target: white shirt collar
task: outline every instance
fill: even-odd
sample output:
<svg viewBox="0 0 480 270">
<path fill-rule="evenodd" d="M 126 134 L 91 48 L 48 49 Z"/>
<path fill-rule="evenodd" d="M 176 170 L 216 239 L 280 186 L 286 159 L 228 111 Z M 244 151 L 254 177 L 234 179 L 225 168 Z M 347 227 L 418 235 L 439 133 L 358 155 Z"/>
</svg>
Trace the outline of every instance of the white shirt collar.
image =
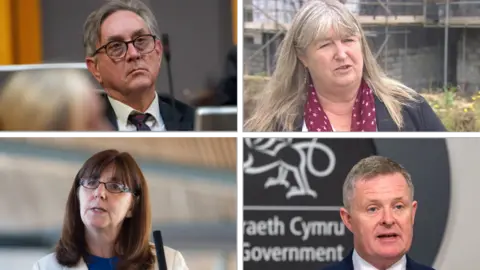
<svg viewBox="0 0 480 270">
<path fill-rule="evenodd" d="M 358 254 L 355 249 L 352 256 L 352 259 L 354 268 L 352 269 L 357 270 L 379 270 L 373 266 L 362 258 Z M 386 270 L 406 270 L 406 264 L 407 262 L 405 254 L 402 258 Z"/>
<path fill-rule="evenodd" d="M 128 105 L 123 103 L 108 96 L 109 101 L 115 113 L 117 119 L 118 129 L 120 131 L 133 131 L 137 129 L 132 124 L 128 122 L 128 118 L 132 111 L 139 112 Z M 163 120 L 160 113 L 159 104 L 158 94 L 156 92 L 154 99 L 148 108 L 144 113 L 148 113 L 153 116 L 154 120 L 149 120 L 146 124 L 154 131 L 165 131 L 165 126 Z"/>
</svg>

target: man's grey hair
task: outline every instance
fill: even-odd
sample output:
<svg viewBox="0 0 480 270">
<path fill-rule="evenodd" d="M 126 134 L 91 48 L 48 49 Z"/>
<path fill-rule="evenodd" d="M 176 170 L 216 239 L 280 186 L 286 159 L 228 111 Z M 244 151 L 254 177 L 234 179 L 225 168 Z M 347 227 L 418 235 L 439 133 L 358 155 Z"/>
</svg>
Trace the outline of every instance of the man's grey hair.
<svg viewBox="0 0 480 270">
<path fill-rule="evenodd" d="M 110 0 L 89 15 L 84 25 L 83 40 L 86 56 L 92 56 L 96 50 L 96 44 L 99 42 L 101 34 L 101 26 L 106 18 L 117 11 L 125 10 L 135 13 L 144 20 L 152 35 L 155 35 L 158 39 L 159 35 L 157 22 L 152 12 L 145 3 L 139 0 Z"/>
<path fill-rule="evenodd" d="M 410 197 L 413 201 L 414 191 L 414 187 L 410 175 L 403 166 L 388 158 L 380 156 L 371 156 L 361 160 L 352 168 L 347 176 L 343 186 L 343 204 L 346 209 L 350 210 L 352 200 L 354 195 L 355 185 L 358 182 L 362 180 L 367 181 L 377 176 L 382 175 L 389 175 L 399 173 L 403 175 L 410 190 Z"/>
</svg>

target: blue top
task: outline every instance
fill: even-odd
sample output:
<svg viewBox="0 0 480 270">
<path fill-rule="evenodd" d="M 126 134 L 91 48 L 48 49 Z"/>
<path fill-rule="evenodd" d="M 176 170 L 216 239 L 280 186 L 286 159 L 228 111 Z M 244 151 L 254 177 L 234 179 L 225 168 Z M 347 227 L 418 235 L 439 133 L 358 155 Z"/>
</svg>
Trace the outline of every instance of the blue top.
<svg viewBox="0 0 480 270">
<path fill-rule="evenodd" d="M 114 270 L 116 269 L 116 265 L 118 261 L 118 257 L 106 258 L 104 258 L 92 255 L 89 255 L 87 261 L 87 265 L 89 270 Z"/>
</svg>

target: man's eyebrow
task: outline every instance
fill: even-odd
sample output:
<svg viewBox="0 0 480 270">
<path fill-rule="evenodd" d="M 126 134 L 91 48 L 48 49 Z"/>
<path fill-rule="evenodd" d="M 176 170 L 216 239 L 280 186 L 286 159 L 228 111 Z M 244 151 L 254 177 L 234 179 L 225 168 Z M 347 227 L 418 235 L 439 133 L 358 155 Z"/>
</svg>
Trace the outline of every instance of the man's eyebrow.
<svg viewBox="0 0 480 270">
<path fill-rule="evenodd" d="M 397 197 L 393 199 L 393 202 L 398 203 L 396 202 L 401 202 L 407 198 L 409 197 L 403 196 L 399 196 L 401 197 Z"/>
<path fill-rule="evenodd" d="M 370 204 L 381 204 L 382 202 L 380 200 L 376 199 L 367 199 L 366 205 Z M 399 197 L 394 197 L 396 198 L 392 199 L 392 202 L 396 203 L 401 202 L 405 199 L 405 196 L 401 196 Z"/>
<path fill-rule="evenodd" d="M 366 205 L 375 204 L 381 204 L 381 201 L 377 199 L 367 199 L 366 204 Z"/>
<path fill-rule="evenodd" d="M 109 36 L 106 41 L 107 43 L 113 41 L 122 41 L 124 40 L 122 35 L 111 35 L 113 36 Z M 135 37 L 136 36 L 145 34 L 149 33 L 144 29 L 142 28 L 134 31 L 131 35 L 131 37 Z"/>
</svg>

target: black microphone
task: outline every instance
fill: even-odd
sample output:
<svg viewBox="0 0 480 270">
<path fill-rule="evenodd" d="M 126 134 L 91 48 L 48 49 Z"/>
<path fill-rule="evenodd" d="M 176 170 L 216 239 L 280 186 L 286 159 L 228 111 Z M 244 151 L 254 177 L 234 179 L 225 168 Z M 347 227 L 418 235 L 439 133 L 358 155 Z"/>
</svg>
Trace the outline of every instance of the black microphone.
<svg viewBox="0 0 480 270">
<path fill-rule="evenodd" d="M 162 42 L 164 54 L 167 61 L 167 63 L 169 63 L 171 58 L 170 48 L 169 41 L 169 35 L 167 34 L 162 34 L 161 40 Z"/>
<path fill-rule="evenodd" d="M 158 231 L 153 231 L 154 242 L 156 250 L 158 266 L 159 266 L 159 270 L 168 270 L 167 267 L 165 255 L 164 250 L 163 242 L 161 234 L 161 231 L 156 230 Z"/>
<path fill-rule="evenodd" d="M 170 60 L 171 58 L 171 53 L 169 41 L 169 35 L 167 34 L 162 34 L 161 40 L 162 42 L 163 47 L 163 51 L 167 64 L 167 73 L 169 86 L 169 90 L 171 99 L 171 104 L 173 108 L 174 116 L 173 114 L 174 120 L 176 120 L 175 113 L 176 113 L 175 102 L 174 90 L 173 83 Z"/>
</svg>

